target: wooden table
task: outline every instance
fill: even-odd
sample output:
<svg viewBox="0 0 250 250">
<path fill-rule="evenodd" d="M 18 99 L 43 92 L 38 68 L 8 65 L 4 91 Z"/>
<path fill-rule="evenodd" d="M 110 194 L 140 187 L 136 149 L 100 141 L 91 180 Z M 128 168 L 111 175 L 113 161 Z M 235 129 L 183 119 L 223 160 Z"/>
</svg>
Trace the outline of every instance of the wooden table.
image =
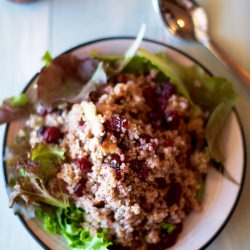
<svg viewBox="0 0 250 250">
<path fill-rule="evenodd" d="M 5 0 L 0 0 L 0 101 L 12 95 L 17 95 L 29 80 L 39 69 L 42 65 L 41 58 L 45 51 L 49 50 L 55 56 L 68 49 L 79 44 L 93 39 L 110 36 L 129 35 L 135 35 L 143 21 L 147 24 L 147 30 L 146 37 L 170 44 L 188 53 L 204 64 L 215 74 L 225 76 L 233 81 L 240 97 L 237 103 L 237 108 L 243 123 L 248 146 L 250 141 L 250 103 L 246 93 L 229 71 L 222 66 L 206 49 L 196 43 L 187 43 L 174 38 L 168 33 L 155 13 L 150 0 L 126 0 L 121 1 L 113 0 L 41 0 L 26 4 L 14 4 Z M 216 41 L 243 66 L 250 70 L 250 35 L 249 20 L 250 0 L 204 0 L 199 2 L 207 9 L 211 23 L 211 32 Z M 207 249 L 245 250 L 250 249 L 250 180 L 249 171 L 247 171 L 246 181 L 239 204 L 231 220 L 217 239 Z M 0 182 L 0 250 L 32 250 L 41 248 L 26 231 L 14 215 L 12 210 L 8 209 L 8 201 L 1 171 Z M 0 126 L 0 141 L 3 141 L 4 126 Z"/>
</svg>

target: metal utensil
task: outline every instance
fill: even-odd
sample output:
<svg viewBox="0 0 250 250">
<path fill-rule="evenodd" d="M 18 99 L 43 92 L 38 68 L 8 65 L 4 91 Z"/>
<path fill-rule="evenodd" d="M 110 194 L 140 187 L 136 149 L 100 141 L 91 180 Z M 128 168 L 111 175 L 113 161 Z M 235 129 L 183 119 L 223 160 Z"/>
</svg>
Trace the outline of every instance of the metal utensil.
<svg viewBox="0 0 250 250">
<path fill-rule="evenodd" d="M 229 68 L 242 83 L 250 90 L 250 73 L 239 65 L 221 48 L 210 38 L 208 30 L 208 21 L 206 13 L 203 8 L 198 5 L 195 1 L 191 0 L 153 0 L 154 7 L 161 16 L 163 20 L 166 24 L 168 28 L 171 33 L 182 38 L 186 40 L 194 40 L 199 42 L 205 46 L 216 58 Z"/>
</svg>

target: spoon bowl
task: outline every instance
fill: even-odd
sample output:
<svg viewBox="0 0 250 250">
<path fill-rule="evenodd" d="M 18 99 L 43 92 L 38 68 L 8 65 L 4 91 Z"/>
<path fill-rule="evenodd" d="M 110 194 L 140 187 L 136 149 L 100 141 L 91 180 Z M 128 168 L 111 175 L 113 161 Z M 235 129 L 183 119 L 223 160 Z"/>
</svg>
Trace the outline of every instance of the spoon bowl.
<svg viewBox="0 0 250 250">
<path fill-rule="evenodd" d="M 153 4 L 155 9 L 160 15 L 163 21 L 166 25 L 169 31 L 174 35 L 186 40 L 196 41 L 204 45 L 215 57 L 232 71 L 238 79 L 238 80 L 244 84 L 249 92 L 250 94 L 250 73 L 243 68 L 239 65 L 220 47 L 210 38 L 209 34 L 208 23 L 208 19 L 205 10 L 201 7 L 193 0 L 153 0 Z"/>
</svg>

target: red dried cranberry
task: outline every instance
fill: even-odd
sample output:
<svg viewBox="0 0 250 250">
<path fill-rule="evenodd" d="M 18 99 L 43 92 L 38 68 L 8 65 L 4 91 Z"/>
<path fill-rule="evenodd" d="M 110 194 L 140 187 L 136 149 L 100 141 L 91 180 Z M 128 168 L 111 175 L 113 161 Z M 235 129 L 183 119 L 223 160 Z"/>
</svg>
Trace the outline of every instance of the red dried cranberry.
<svg viewBox="0 0 250 250">
<path fill-rule="evenodd" d="M 59 141 L 62 137 L 63 136 L 60 129 L 56 127 L 48 127 L 44 130 L 43 135 L 43 141 L 47 142 L 48 143 L 58 143 Z"/>
<path fill-rule="evenodd" d="M 83 126 L 85 123 L 82 119 L 79 121 L 79 126 Z"/>
<path fill-rule="evenodd" d="M 163 146 L 166 147 L 173 147 L 174 143 L 172 139 L 168 138 L 163 141 Z"/>
<path fill-rule="evenodd" d="M 146 179 L 148 175 L 149 171 L 149 170 L 145 164 L 145 162 L 141 160 L 134 160 L 130 161 L 130 168 L 138 174 L 141 179 Z"/>
<path fill-rule="evenodd" d="M 85 158 L 81 158 L 77 160 L 77 165 L 80 170 L 85 173 L 91 172 L 92 170 L 92 163 L 88 160 Z"/>
<path fill-rule="evenodd" d="M 126 75 L 120 75 L 119 78 L 119 82 L 126 83 L 129 81 L 129 77 Z"/>
<path fill-rule="evenodd" d="M 121 116 L 117 114 L 113 114 L 115 115 L 112 115 L 110 119 L 106 122 L 108 130 L 113 131 L 111 132 L 116 132 L 121 133 L 121 132 L 125 133 L 127 129 L 128 125 L 128 123 L 126 119 Z"/>
<path fill-rule="evenodd" d="M 77 197 L 81 197 L 84 193 L 85 183 L 86 185 L 86 180 L 82 179 L 76 186 L 74 189 L 74 193 Z"/>
<path fill-rule="evenodd" d="M 165 125 L 167 129 L 173 130 L 178 128 L 180 121 L 180 117 L 178 113 L 174 110 L 170 110 L 170 111 L 165 112 Z"/>
<path fill-rule="evenodd" d="M 156 179 L 155 177 L 155 181 L 159 189 L 165 189 L 167 186 L 165 178 L 161 177 L 157 177 Z"/>
<path fill-rule="evenodd" d="M 182 188 L 180 184 L 176 182 L 175 182 L 171 184 L 167 194 L 165 198 L 166 201 L 168 206 L 172 206 L 173 204 L 177 204 L 179 201 L 181 197 L 182 192 Z"/>
<path fill-rule="evenodd" d="M 155 89 L 151 87 L 147 87 L 143 89 L 143 96 L 145 99 L 146 104 L 150 107 L 154 107 L 153 106 L 155 103 Z"/>
</svg>

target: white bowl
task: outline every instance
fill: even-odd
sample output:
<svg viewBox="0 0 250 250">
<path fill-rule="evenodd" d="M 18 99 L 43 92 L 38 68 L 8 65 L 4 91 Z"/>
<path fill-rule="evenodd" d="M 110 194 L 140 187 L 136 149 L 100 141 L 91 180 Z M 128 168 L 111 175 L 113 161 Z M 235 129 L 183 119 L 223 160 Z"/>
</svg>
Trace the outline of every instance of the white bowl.
<svg viewBox="0 0 250 250">
<path fill-rule="evenodd" d="M 203 202 L 203 211 L 199 213 L 192 212 L 185 221 L 182 233 L 179 236 L 177 243 L 170 249 L 187 250 L 194 250 L 204 248 L 210 244 L 222 230 L 230 218 L 237 204 L 243 185 L 246 166 L 246 154 L 244 137 L 239 118 L 235 110 L 229 115 L 219 139 L 220 146 L 225 158 L 225 167 L 240 185 L 236 185 L 228 180 L 215 170 L 211 169 L 208 174 Z M 81 58 L 89 57 L 89 51 L 96 50 L 106 54 L 122 54 L 130 44 L 134 38 L 128 37 L 120 37 L 118 38 L 106 38 L 89 42 L 81 45 L 70 50 L 64 53 L 72 53 Z M 67 245 L 63 237 L 51 235 L 44 231 L 40 223 L 36 220 L 26 220 L 18 215 L 21 221 L 34 238 L 40 243 L 42 247 L 59 250 L 63 249 L 67 249 Z M 212 74 L 207 69 L 191 57 L 184 53 L 174 48 L 161 43 L 146 39 L 141 43 L 141 47 L 154 52 L 164 52 L 181 64 L 188 65 L 198 64 L 206 70 L 208 74 Z M 5 154 L 6 145 L 10 145 L 15 138 L 16 133 L 22 124 L 19 121 L 11 124 L 6 128 L 3 154 Z M 33 87 L 37 80 L 40 74 L 36 74 L 30 81 L 24 91 L 28 93 L 31 97 L 35 98 Z M 3 162 L 5 179 L 7 185 L 8 173 L 8 166 Z"/>
</svg>

